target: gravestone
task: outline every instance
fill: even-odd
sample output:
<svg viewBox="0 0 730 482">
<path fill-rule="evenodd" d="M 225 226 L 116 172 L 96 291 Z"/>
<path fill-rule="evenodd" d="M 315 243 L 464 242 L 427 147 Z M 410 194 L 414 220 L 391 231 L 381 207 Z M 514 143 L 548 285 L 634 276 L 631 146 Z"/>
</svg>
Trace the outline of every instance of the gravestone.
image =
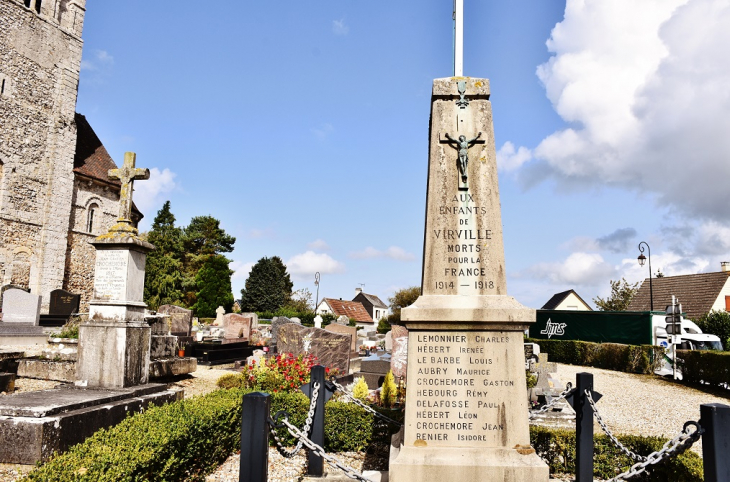
<svg viewBox="0 0 730 482">
<path fill-rule="evenodd" d="M 158 313 L 166 314 L 170 316 L 170 334 L 178 336 L 190 336 L 192 328 L 193 311 L 188 309 L 174 305 L 162 305 L 158 307 Z"/>
<path fill-rule="evenodd" d="M 376 389 L 381 387 L 388 372 L 391 366 L 391 359 L 385 356 L 381 357 L 376 353 L 374 353 L 369 356 L 361 360 L 360 370 L 352 375 L 356 378 L 361 377 L 365 379 L 369 389 Z M 397 384 L 398 379 L 394 378 Z"/>
<path fill-rule="evenodd" d="M 8 284 L 9 285 L 5 285 L 0 288 L 0 307 L 2 306 L 4 293 L 8 290 L 11 289 L 18 289 L 30 293 L 29 289 L 24 288 L 16 285 Z"/>
<path fill-rule="evenodd" d="M 316 315 L 314 318 L 314 327 L 317 328 L 322 328 L 322 325 L 323 319 L 320 315 Z"/>
<path fill-rule="evenodd" d="M 345 326 L 338 324 L 330 324 L 324 329 L 331 332 L 343 334 L 347 335 L 351 337 L 351 352 L 358 352 L 357 339 L 357 327 Z"/>
<path fill-rule="evenodd" d="M 64 316 L 68 317 L 75 313 L 78 313 L 80 301 L 80 295 L 60 289 L 57 289 L 50 292 L 49 315 L 60 316 Z"/>
<path fill-rule="evenodd" d="M 225 309 L 221 306 L 219 306 L 216 310 L 216 318 L 214 322 L 211 324 L 218 326 L 222 326 L 223 324 L 223 317 L 225 313 Z"/>
<path fill-rule="evenodd" d="M 278 340 L 278 334 L 280 327 L 286 324 L 291 324 L 292 322 L 290 319 L 284 316 L 280 316 L 272 319 L 271 326 L 271 336 L 270 343 L 277 344 Z"/>
<path fill-rule="evenodd" d="M 507 293 L 496 155 L 488 79 L 472 77 L 450 77 L 434 80 L 431 101 L 428 172 L 421 295 L 414 303 L 401 311 L 401 320 L 408 330 L 408 377 L 404 431 L 400 448 L 392 452 L 389 476 L 390 482 L 490 480 L 548 482 L 549 469 L 530 446 L 523 343 L 523 333 L 535 319 L 535 310 L 523 306 Z"/>
<path fill-rule="evenodd" d="M 390 334 L 392 340 L 391 361 L 391 370 L 396 378 L 402 377 L 407 381 L 408 351 L 408 331 L 404 326 L 398 325 L 393 325 Z"/>
<path fill-rule="evenodd" d="M 40 317 L 41 297 L 19 289 L 9 289 L 4 292 L 2 309 L 3 315 L 3 323 L 20 323 L 29 325 L 38 326 Z"/>
<path fill-rule="evenodd" d="M 351 341 L 349 336 L 320 329 L 307 327 L 292 323 L 279 326 L 277 346 L 278 353 L 291 353 L 296 356 L 300 354 L 311 355 L 317 357 L 317 363 L 329 368 L 338 370 L 340 375 L 347 375 L 349 371 L 350 349 Z"/>
<path fill-rule="evenodd" d="M 240 314 L 231 313 L 224 315 L 223 325 L 224 329 L 224 340 L 234 340 L 241 341 L 250 339 L 252 321 L 251 317 L 244 316 Z"/>
<path fill-rule="evenodd" d="M 336 323 L 343 325 L 349 325 L 349 317 L 348 317 L 345 315 L 341 315 L 336 319 Z"/>
</svg>

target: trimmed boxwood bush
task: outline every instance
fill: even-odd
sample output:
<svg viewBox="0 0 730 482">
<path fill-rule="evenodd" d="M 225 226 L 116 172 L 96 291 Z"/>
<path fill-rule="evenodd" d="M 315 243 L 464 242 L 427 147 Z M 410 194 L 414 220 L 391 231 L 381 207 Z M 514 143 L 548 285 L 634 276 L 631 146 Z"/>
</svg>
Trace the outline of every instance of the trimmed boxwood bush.
<svg viewBox="0 0 730 482">
<path fill-rule="evenodd" d="M 541 458 L 549 464 L 551 474 L 558 473 L 575 474 L 575 450 L 576 444 L 574 431 L 531 426 L 530 431 L 531 444 Z M 703 463 L 701 457 L 696 453 L 688 451 L 680 455 L 672 457 L 668 461 L 651 466 L 651 475 L 640 480 L 662 482 L 695 482 L 703 480 Z M 609 479 L 629 469 L 636 462 L 620 452 L 604 434 L 594 436 L 594 476 L 604 479 Z M 617 435 L 618 440 L 628 448 L 644 456 L 661 449 L 668 439 L 659 437 L 644 437 L 629 435 Z"/>
<path fill-rule="evenodd" d="M 690 350 L 677 350 L 677 364 L 682 372 L 683 381 L 689 383 L 703 383 L 718 386 L 730 383 L 730 352 Z"/>
<path fill-rule="evenodd" d="M 594 367 L 630 373 L 649 374 L 654 372 L 661 360 L 664 348 L 647 345 L 636 346 L 611 343 L 597 343 L 572 340 L 556 340 L 526 339 L 527 342 L 539 344 L 541 351 L 548 352 L 550 361 L 569 364 Z"/>
<path fill-rule="evenodd" d="M 85 441 L 30 472 L 22 481 L 92 481 L 115 482 L 150 481 L 201 481 L 240 446 L 240 432 L 242 396 L 250 391 L 232 389 L 215 391 L 209 394 L 155 407 L 129 417 L 114 427 L 100 430 Z M 330 401 L 325 406 L 325 449 L 329 452 L 362 450 L 374 441 L 389 442 L 389 432 L 373 421 L 373 415 L 352 404 Z M 310 400 L 303 393 L 274 393 L 271 398 L 271 414 L 284 409 L 290 414 L 290 422 L 298 427 L 303 427 Z M 279 435 L 286 445 L 294 445 L 294 440 L 285 429 L 279 429 Z"/>
</svg>

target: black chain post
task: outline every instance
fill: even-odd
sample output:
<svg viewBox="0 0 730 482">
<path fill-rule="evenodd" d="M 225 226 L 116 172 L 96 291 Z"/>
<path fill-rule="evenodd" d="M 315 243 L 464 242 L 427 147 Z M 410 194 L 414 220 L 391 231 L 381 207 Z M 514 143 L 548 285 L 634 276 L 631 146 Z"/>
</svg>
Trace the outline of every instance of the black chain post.
<svg viewBox="0 0 730 482">
<path fill-rule="evenodd" d="M 573 407 L 576 413 L 576 482 L 593 482 L 593 453 L 594 449 L 593 432 L 593 413 L 590 404 L 587 399 L 585 391 L 593 392 L 593 375 L 589 373 L 577 373 L 576 378 L 576 391 L 573 400 Z"/>
<path fill-rule="evenodd" d="M 704 475 L 705 482 L 725 482 L 730 481 L 730 459 L 728 455 L 730 451 L 730 406 L 717 403 L 701 404 L 700 409 L 700 425 L 705 431 L 702 436 Z"/>
<path fill-rule="evenodd" d="M 268 468 L 269 432 L 268 421 L 270 410 L 270 395 L 266 393 L 254 392 L 243 396 L 240 454 L 240 463 L 239 482 L 266 482 L 268 477 Z"/>
<path fill-rule="evenodd" d="M 310 440 L 321 447 L 324 447 L 324 408 L 326 399 L 325 392 L 326 381 L 325 376 L 325 366 L 317 365 L 312 367 L 311 371 L 310 386 L 310 393 L 313 393 L 314 382 L 319 383 L 321 390 L 315 408 L 311 430 Z M 307 475 L 312 476 L 319 477 L 323 476 L 324 464 L 323 458 L 310 449 L 308 452 L 308 464 Z"/>
</svg>

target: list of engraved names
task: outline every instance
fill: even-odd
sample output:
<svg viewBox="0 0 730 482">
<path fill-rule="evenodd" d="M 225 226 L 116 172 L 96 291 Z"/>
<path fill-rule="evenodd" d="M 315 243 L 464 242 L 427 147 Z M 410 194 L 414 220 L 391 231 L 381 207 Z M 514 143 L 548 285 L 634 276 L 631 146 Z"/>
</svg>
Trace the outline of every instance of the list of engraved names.
<svg viewBox="0 0 730 482">
<path fill-rule="evenodd" d="M 425 441 L 429 445 L 474 445 L 499 446 L 502 434 L 506 430 L 505 405 L 518 397 L 524 397 L 524 386 L 509 377 L 506 355 L 510 340 L 516 334 L 507 332 L 464 332 L 458 333 L 430 332 L 414 333 L 415 341 L 411 355 L 415 355 L 415 363 L 409 366 L 409 384 L 415 384 L 415 390 L 409 393 L 409 397 L 415 392 L 415 399 L 408 399 L 409 407 L 416 408 L 415 427 L 410 427 L 408 432 L 415 433 L 415 441 Z"/>
<path fill-rule="evenodd" d="M 95 269 L 94 290 L 96 299 L 103 300 L 126 300 L 126 295 L 125 291 L 126 287 L 127 266 L 129 259 L 129 254 L 127 251 L 111 250 L 98 250 Z"/>
</svg>

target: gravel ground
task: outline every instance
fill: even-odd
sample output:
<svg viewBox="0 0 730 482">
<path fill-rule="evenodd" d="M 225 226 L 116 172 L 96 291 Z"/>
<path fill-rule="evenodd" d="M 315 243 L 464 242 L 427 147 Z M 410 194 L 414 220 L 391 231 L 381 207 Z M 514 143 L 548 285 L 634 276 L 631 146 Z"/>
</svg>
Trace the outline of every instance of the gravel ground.
<svg viewBox="0 0 730 482">
<path fill-rule="evenodd" d="M 558 364 L 558 377 L 563 383 L 574 382 L 576 373 L 585 371 L 594 374 L 594 388 L 604 396 L 596 405 L 610 429 L 615 433 L 672 437 L 677 435 L 686 421 L 699 419 L 699 404 L 716 402 L 730 405 L 730 391 L 725 398 L 711 395 L 695 389 L 685 387 L 650 375 L 633 375 L 600 369 Z M 199 366 L 196 372 L 177 379 L 168 385 L 184 388 L 186 398 L 216 390 L 215 382 L 222 375 L 230 372 L 231 365 L 214 367 Z M 284 459 L 275 449 L 271 449 L 269 456 L 269 481 L 274 482 L 293 482 L 301 480 L 305 470 L 304 450 L 292 459 Z M 387 451 L 384 447 L 378 454 L 350 453 L 336 454 L 339 459 L 357 471 L 382 469 L 387 459 Z M 206 482 L 238 482 L 239 455 L 233 455 L 212 474 L 207 477 Z M 14 482 L 30 470 L 31 466 L 0 464 L 0 482 Z M 38 390 L 55 387 L 59 383 L 20 378 L 16 382 L 16 392 Z M 556 480 L 573 481 L 570 475 Z M 41 351 L 36 347 L 30 347 L 27 352 Z M 595 432 L 600 432 L 600 427 L 596 423 Z M 701 454 L 701 447 L 692 447 Z"/>
</svg>

